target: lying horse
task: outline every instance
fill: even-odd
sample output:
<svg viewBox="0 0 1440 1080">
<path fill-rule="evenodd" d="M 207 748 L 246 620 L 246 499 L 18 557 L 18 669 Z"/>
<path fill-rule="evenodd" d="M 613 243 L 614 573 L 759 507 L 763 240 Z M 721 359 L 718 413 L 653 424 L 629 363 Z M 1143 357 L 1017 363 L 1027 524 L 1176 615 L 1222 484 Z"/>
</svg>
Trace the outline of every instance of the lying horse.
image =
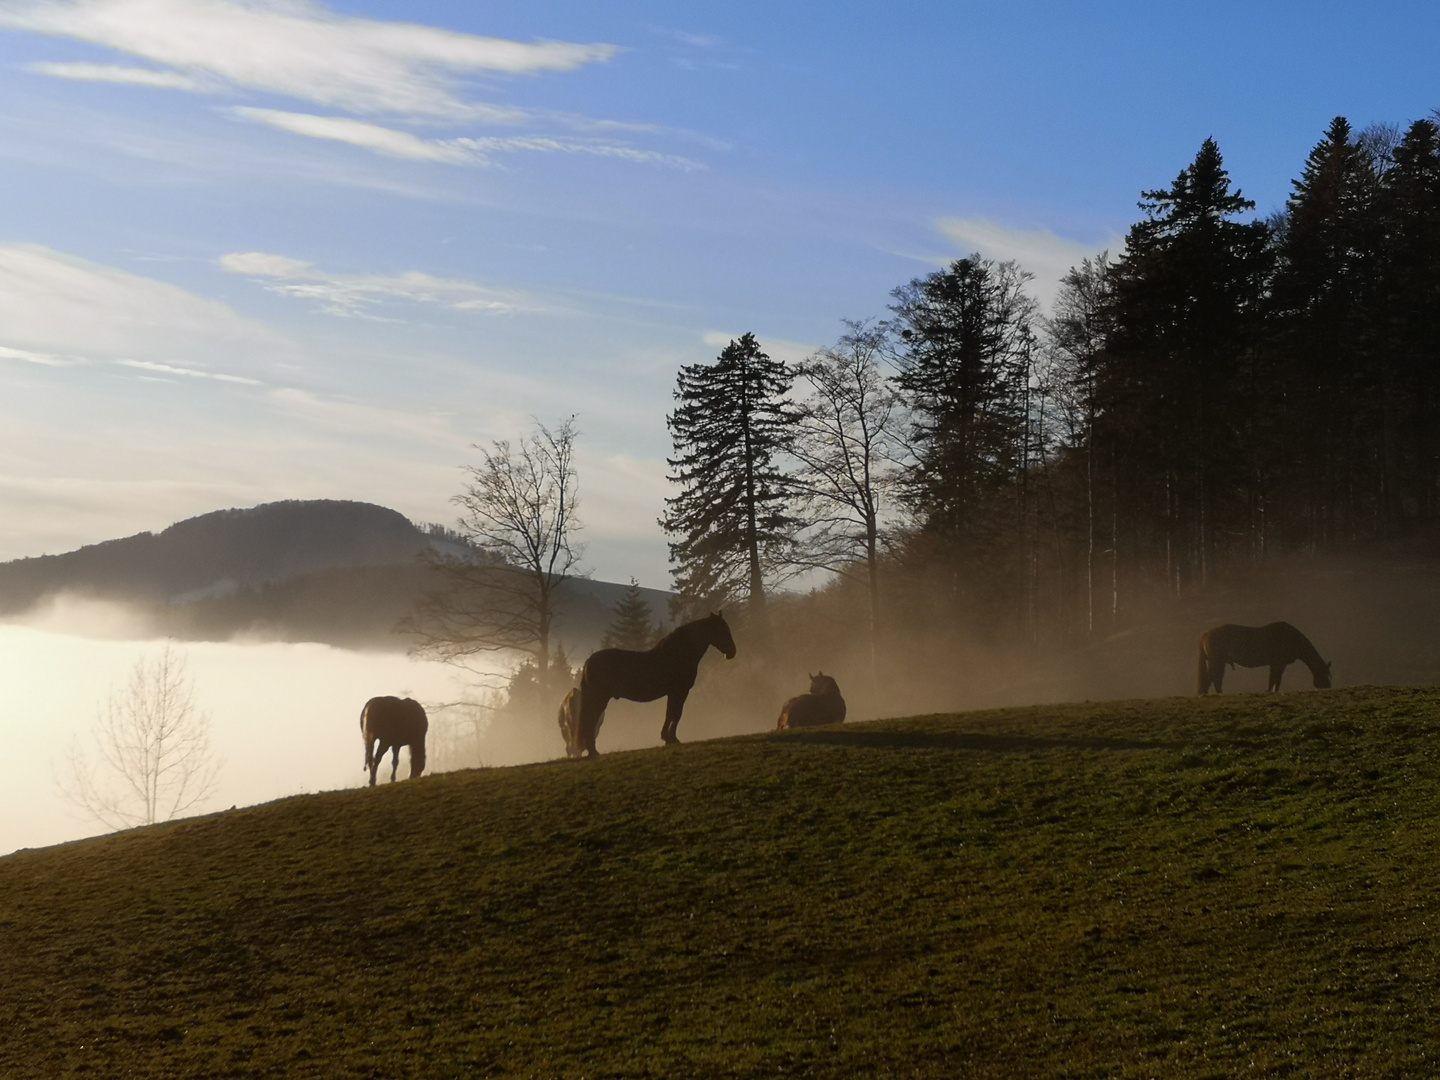
<svg viewBox="0 0 1440 1080">
<path fill-rule="evenodd" d="M 392 783 L 396 778 L 399 751 L 402 744 L 410 747 L 410 778 L 422 775 L 426 762 L 425 740 L 428 727 L 428 719 L 422 706 L 412 699 L 383 696 L 370 699 L 362 709 L 360 723 L 366 751 L 365 768 L 369 770 L 371 787 L 376 784 L 376 773 L 387 750 L 392 751 Z"/>
<path fill-rule="evenodd" d="M 572 742 L 566 746 L 571 757 L 599 754 L 594 743 L 606 709 L 612 698 L 646 702 L 667 697 L 667 708 L 660 736 L 667 745 L 679 742 L 675 732 L 687 697 L 696 679 L 699 662 L 712 645 L 732 660 L 737 651 L 728 625 L 721 615 L 713 612 L 708 617 L 680 626 L 647 651 L 606 648 L 593 653 L 583 665 L 579 690 L 579 715 Z"/>
<path fill-rule="evenodd" d="M 834 678 L 821 672 L 810 676 L 811 682 L 810 692 L 788 699 L 782 708 L 776 730 L 844 722 L 846 714 L 846 705 Z"/>
<path fill-rule="evenodd" d="M 1331 665 L 1323 660 L 1313 645 L 1299 630 L 1286 622 L 1275 622 L 1262 627 L 1255 627 L 1227 624 L 1208 631 L 1199 638 L 1198 677 L 1198 693 L 1204 695 L 1212 685 L 1217 693 L 1222 692 L 1225 666 L 1270 667 L 1267 691 L 1279 691 L 1285 667 L 1297 660 L 1303 661 L 1310 670 L 1315 688 L 1329 688 L 1331 684 Z"/>
</svg>

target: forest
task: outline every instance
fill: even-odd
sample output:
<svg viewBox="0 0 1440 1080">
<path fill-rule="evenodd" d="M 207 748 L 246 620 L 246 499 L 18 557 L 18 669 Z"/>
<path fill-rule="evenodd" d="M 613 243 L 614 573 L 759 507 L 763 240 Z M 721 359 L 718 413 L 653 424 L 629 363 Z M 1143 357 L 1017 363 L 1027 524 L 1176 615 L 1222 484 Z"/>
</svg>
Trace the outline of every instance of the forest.
<svg viewBox="0 0 1440 1080">
<path fill-rule="evenodd" d="M 885 315 L 847 320 L 839 340 L 794 366 L 768 356 L 752 333 L 731 341 L 715 361 L 681 368 L 671 416 L 673 492 L 660 523 L 669 537 L 676 601 L 653 629 L 722 607 L 771 662 L 783 655 L 868 667 L 865 681 L 877 692 L 929 661 L 911 647 L 916 637 L 967 638 L 1023 649 L 1076 647 L 1126 627 L 1140 610 L 1203 593 L 1280 558 L 1346 553 L 1427 534 L 1440 510 L 1440 131 L 1434 119 L 1356 129 L 1337 116 L 1307 157 L 1284 209 L 1264 218 L 1229 176 L 1218 144 L 1209 138 L 1168 186 L 1144 191 L 1120 253 L 1100 252 L 1067 272 L 1050 313 L 1042 311 L 1024 266 L 973 255 L 895 287 Z M 532 571 L 524 592 L 531 616 L 509 624 L 535 658 L 523 680 L 545 701 L 562 695 L 571 670 L 553 671 L 544 593 L 575 564 L 566 525 L 574 518 L 573 420 L 513 448 L 498 442 L 462 502 L 477 546 Z M 562 479 L 554 531 L 518 547 L 485 510 L 510 474 L 548 466 Z M 415 620 L 432 652 L 465 636 L 451 607 Z M 631 610 L 619 619 L 628 641 L 645 618 Z"/>
</svg>

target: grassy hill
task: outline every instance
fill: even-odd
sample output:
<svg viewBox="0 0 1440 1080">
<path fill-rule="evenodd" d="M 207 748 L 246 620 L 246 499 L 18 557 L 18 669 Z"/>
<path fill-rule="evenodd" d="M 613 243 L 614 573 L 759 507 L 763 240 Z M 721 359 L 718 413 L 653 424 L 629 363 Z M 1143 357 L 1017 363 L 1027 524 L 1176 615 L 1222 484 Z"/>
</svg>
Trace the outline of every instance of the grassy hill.
<svg viewBox="0 0 1440 1080">
<path fill-rule="evenodd" d="M 917 718 L 611 755 L 595 761 L 469 772 L 310 797 L 0 859 L 0 1076 L 30 1076 L 1043 1077 L 1420 1076 L 1440 1068 L 1440 861 L 1440 690 L 1360 688 L 1333 692 L 1072 705 Z"/>
</svg>

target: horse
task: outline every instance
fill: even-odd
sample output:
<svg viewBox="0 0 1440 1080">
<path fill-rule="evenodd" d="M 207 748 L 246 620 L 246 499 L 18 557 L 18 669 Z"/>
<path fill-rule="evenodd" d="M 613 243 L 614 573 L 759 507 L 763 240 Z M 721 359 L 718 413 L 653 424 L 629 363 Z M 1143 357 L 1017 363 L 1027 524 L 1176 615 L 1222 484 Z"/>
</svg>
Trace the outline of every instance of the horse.
<svg viewBox="0 0 1440 1080">
<path fill-rule="evenodd" d="M 777 724 L 777 730 L 844 722 L 846 714 L 846 704 L 840 693 L 836 680 L 822 672 L 810 676 L 811 684 L 809 692 L 787 700 L 783 706 Z"/>
<path fill-rule="evenodd" d="M 558 714 L 558 725 L 566 746 L 567 757 L 577 757 L 581 754 L 576 736 L 579 720 L 579 687 L 571 689 L 562 702 Z"/>
<path fill-rule="evenodd" d="M 365 767 L 370 773 L 370 787 L 375 785 L 377 771 L 387 750 L 392 751 L 392 783 L 396 778 L 399 751 L 402 744 L 410 747 L 410 778 L 420 777 L 426 765 L 425 741 L 428 728 L 428 719 L 422 706 L 413 699 L 382 696 L 370 699 L 361 711 L 360 724 L 365 744 Z"/>
<path fill-rule="evenodd" d="M 645 702 L 667 697 L 667 708 L 660 735 L 666 744 L 679 743 L 675 732 L 687 697 L 694 684 L 700 660 L 712 645 L 731 660 L 737 652 L 728 624 L 718 612 L 707 617 L 678 627 L 649 650 L 602 649 L 592 654 L 583 664 L 579 689 L 579 713 L 572 742 L 566 746 L 571 757 L 599 755 L 594 742 L 608 704 L 613 698 Z"/>
<path fill-rule="evenodd" d="M 1217 693 L 1222 692 L 1226 666 L 1269 667 L 1267 691 L 1279 692 L 1284 669 L 1297 660 L 1303 661 L 1311 671 L 1315 688 L 1322 689 L 1331 687 L 1331 665 L 1323 660 L 1311 642 L 1296 627 L 1284 622 L 1275 622 L 1262 627 L 1254 627 L 1226 624 L 1207 631 L 1199 638 L 1198 671 L 1198 693 L 1203 696 L 1212 684 Z"/>
</svg>

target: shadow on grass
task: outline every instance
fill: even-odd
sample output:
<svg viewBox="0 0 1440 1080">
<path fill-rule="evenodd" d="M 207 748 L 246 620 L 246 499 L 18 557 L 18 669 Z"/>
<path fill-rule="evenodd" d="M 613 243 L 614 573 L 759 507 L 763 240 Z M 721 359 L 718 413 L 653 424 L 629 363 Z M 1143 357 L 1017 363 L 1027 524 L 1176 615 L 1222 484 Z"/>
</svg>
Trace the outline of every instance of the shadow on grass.
<svg viewBox="0 0 1440 1080">
<path fill-rule="evenodd" d="M 881 749 L 922 749 L 984 751 L 1001 753 L 1030 752 L 1063 749 L 1114 751 L 1138 751 L 1172 748 L 1174 744 L 1151 741 L 1093 737 L 1077 738 L 948 732 L 873 731 L 836 729 L 793 732 L 785 736 L 789 740 L 803 743 Z"/>
</svg>

